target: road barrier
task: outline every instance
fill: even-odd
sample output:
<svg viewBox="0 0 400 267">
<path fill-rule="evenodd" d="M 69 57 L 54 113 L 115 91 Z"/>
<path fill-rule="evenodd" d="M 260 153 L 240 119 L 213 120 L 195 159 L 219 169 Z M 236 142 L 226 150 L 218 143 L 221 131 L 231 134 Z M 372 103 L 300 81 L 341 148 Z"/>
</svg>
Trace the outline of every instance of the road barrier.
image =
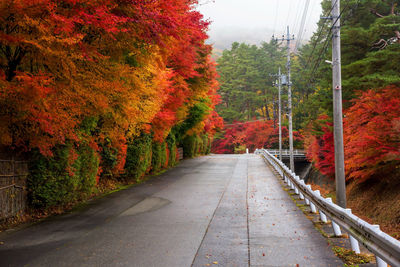
<svg viewBox="0 0 400 267">
<path fill-rule="evenodd" d="M 304 199 L 307 205 L 309 205 L 313 214 L 319 211 L 321 222 L 328 223 L 327 217 L 331 219 L 333 229 L 336 236 L 342 236 L 341 228 L 348 232 L 352 249 L 355 253 L 360 253 L 359 244 L 360 243 L 375 255 L 378 267 L 383 267 L 389 264 L 392 266 L 400 266 L 400 242 L 394 238 L 383 232 L 379 229 L 379 225 L 372 225 L 368 223 L 351 213 L 351 209 L 345 209 L 333 203 L 331 198 L 323 198 L 320 194 L 319 190 L 313 191 L 310 185 L 308 185 L 293 172 L 282 162 L 264 149 L 256 149 L 255 154 L 261 154 L 264 158 L 278 173 L 291 189 L 295 190 L 295 193 L 299 195 L 300 199 Z"/>
</svg>

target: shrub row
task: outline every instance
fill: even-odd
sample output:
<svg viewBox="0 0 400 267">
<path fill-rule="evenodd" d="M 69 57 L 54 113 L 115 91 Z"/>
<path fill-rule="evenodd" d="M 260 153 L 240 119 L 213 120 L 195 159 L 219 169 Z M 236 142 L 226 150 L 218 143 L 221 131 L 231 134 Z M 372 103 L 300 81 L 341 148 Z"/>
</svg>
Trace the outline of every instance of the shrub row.
<svg viewBox="0 0 400 267">
<path fill-rule="evenodd" d="M 129 183 L 138 182 L 147 174 L 155 174 L 162 170 L 176 165 L 177 161 L 177 145 L 174 135 L 169 135 L 164 143 L 155 142 L 150 134 L 144 134 L 128 143 L 126 160 L 123 173 L 120 176 L 116 177 L 107 172 L 100 175 L 103 166 L 112 168 L 115 156 L 106 146 L 101 150 L 101 157 L 105 162 L 99 163 L 99 156 L 95 150 L 89 146 L 82 146 L 77 149 L 72 149 L 72 145 L 65 145 L 54 148 L 54 157 L 46 157 L 37 151 L 33 153 L 32 159 L 30 162 L 30 175 L 28 180 L 29 196 L 29 205 L 34 208 L 45 209 L 51 207 L 64 205 L 86 199 L 95 193 L 99 179 L 105 180 L 110 179 L 121 181 Z M 184 157 L 191 158 L 203 154 L 208 154 L 210 151 L 210 141 L 207 135 L 199 136 L 193 135 L 184 138 L 182 144 L 184 151 Z"/>
</svg>

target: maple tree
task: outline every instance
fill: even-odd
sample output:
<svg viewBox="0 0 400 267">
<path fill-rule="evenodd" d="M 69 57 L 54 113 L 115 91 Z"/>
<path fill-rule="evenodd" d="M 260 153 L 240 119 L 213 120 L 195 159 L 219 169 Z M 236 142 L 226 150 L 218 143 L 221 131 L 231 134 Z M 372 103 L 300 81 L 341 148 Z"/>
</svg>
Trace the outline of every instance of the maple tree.
<svg viewBox="0 0 400 267">
<path fill-rule="evenodd" d="M 345 138 L 345 159 L 347 179 L 355 179 L 361 182 L 374 176 L 377 175 L 382 179 L 386 177 L 394 177 L 399 173 L 400 159 L 399 142 L 400 144 L 400 88 L 397 86 L 388 86 L 382 89 L 363 92 L 358 99 L 353 100 L 354 105 L 346 111 L 344 134 Z"/>
<path fill-rule="evenodd" d="M 268 120 L 265 121 L 236 122 L 230 125 L 227 125 L 222 137 L 216 139 L 213 145 L 212 152 L 221 154 L 228 153 L 234 153 L 236 152 L 243 153 L 247 147 L 251 153 L 256 149 L 259 148 L 266 148 L 277 149 L 279 146 L 279 132 L 278 128 L 274 128 L 274 120 Z M 288 129 L 284 126 L 282 129 L 282 141 L 283 147 L 288 147 L 289 143 Z M 294 145 L 299 148 L 302 147 L 303 137 L 298 131 L 294 131 Z"/>
<path fill-rule="evenodd" d="M 332 130 L 333 126 L 331 119 L 327 114 L 323 114 L 318 117 L 318 119 L 308 125 L 304 132 L 304 143 L 306 150 L 306 155 L 308 160 L 313 163 L 316 168 L 323 174 L 327 176 L 332 179 L 334 179 L 335 173 L 334 150 L 333 134 Z"/>
<path fill-rule="evenodd" d="M 82 153 L 89 153 L 81 147 L 89 147 L 99 161 L 91 160 L 98 178 L 112 178 L 129 173 L 135 180 L 148 172 L 175 163 L 176 145 L 187 135 L 207 136 L 211 138 L 222 122 L 213 109 L 218 102 L 215 66 L 210 57 L 211 47 L 204 43 L 207 36 L 206 31 L 209 24 L 195 8 L 196 0 L 173 0 L 148 1 L 140 0 L 65 0 L 61 1 L 47 0 L 30 1 L 26 0 L 0 0 L 0 103 L 2 107 L 0 114 L 0 145 L 22 152 L 33 153 L 37 150 L 50 162 L 52 157 L 66 157 L 64 169 L 71 169 Z M 132 167 L 135 153 L 146 159 L 143 166 L 138 169 Z M 204 108 L 193 121 L 191 109 L 204 104 Z M 151 136 L 151 146 L 144 136 Z M 132 144 L 140 148 L 133 149 Z"/>
</svg>

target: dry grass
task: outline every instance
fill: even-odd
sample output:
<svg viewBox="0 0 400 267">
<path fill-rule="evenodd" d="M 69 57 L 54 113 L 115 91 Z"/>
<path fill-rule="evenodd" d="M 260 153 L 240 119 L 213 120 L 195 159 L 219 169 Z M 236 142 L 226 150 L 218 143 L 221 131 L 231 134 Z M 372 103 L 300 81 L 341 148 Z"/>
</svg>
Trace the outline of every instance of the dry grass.
<svg viewBox="0 0 400 267">
<path fill-rule="evenodd" d="M 368 263 L 374 261 L 374 256 L 369 255 L 360 253 L 361 254 L 357 254 L 351 250 L 343 248 L 336 246 L 335 245 L 332 249 L 336 255 L 340 258 L 345 262 L 346 266 L 350 265 L 353 266 L 355 265 Z"/>
<path fill-rule="evenodd" d="M 380 180 L 370 180 L 360 184 L 352 183 L 348 185 L 347 189 L 348 203 L 348 207 L 352 209 L 353 213 L 370 223 L 379 224 L 381 228 L 381 230 L 391 235 L 395 238 L 400 240 L 400 181 L 394 181 L 390 183 Z"/>
</svg>

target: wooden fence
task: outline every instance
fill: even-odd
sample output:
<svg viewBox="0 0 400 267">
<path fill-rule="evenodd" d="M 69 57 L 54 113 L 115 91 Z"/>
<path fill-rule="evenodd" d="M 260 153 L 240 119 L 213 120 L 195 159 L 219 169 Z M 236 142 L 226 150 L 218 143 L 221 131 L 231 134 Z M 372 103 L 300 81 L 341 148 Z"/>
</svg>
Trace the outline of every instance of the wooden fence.
<svg viewBox="0 0 400 267">
<path fill-rule="evenodd" d="M 183 149 L 184 148 L 180 147 L 176 150 L 178 151 L 178 156 L 179 154 L 178 159 L 181 160 L 182 160 L 184 156 L 183 155 Z"/>
<path fill-rule="evenodd" d="M 27 198 L 26 184 L 28 173 L 28 164 L 26 161 L 8 160 L 0 160 L 0 220 L 8 218 L 21 214 L 25 211 Z"/>
</svg>

